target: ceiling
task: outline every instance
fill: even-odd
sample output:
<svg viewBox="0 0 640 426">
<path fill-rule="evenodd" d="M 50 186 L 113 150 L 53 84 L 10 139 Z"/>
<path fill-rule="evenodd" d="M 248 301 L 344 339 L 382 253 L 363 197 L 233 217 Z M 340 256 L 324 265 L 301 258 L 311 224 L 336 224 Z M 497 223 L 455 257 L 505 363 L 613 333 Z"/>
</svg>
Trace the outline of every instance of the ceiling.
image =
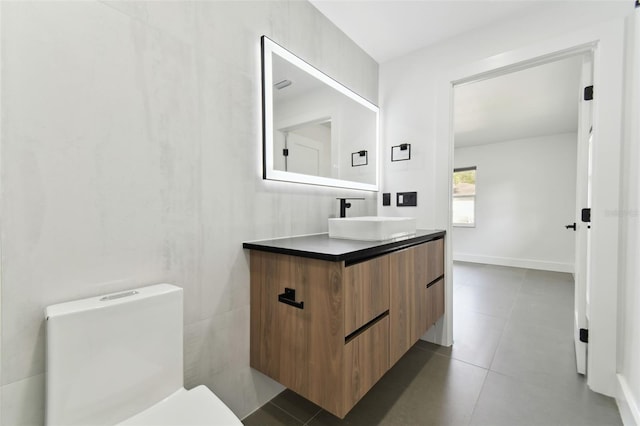
<svg viewBox="0 0 640 426">
<path fill-rule="evenodd" d="M 542 0 L 502 1 L 476 0 L 472 1 L 416 0 L 309 0 L 314 6 L 379 63 L 383 63 L 392 59 L 469 31 L 490 25 L 498 21 L 526 14 L 532 10 L 547 7 L 555 2 Z"/>
<path fill-rule="evenodd" d="M 577 131 L 579 84 L 581 59 L 576 57 L 486 80 L 457 87 L 455 91 L 455 147 L 475 145 Z M 519 1 L 481 0 L 464 1 L 452 0 L 309 0 L 314 6 L 380 64 L 417 50 L 480 28 L 552 7 L 559 0 L 523 0 Z"/>
<path fill-rule="evenodd" d="M 312 90 L 316 90 L 324 86 L 321 81 L 300 68 L 294 65 L 274 53 L 272 56 L 272 74 L 273 84 L 280 82 L 284 80 L 288 80 L 292 83 L 285 88 L 278 90 L 275 86 L 273 92 L 274 102 L 292 99 Z"/>
<path fill-rule="evenodd" d="M 504 75 L 494 78 L 455 87 L 454 112 L 455 148 L 572 132 L 577 132 L 578 122 L 578 109 L 581 91 L 580 83 L 582 63 L 582 55 L 569 58 Z"/>
</svg>

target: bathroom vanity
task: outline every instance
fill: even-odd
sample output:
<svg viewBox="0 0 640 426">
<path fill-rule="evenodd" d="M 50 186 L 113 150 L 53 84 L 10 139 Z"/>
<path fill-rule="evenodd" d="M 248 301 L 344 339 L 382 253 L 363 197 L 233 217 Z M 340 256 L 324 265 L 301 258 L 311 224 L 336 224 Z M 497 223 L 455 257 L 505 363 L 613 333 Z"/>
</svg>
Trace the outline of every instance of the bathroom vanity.
<svg viewBox="0 0 640 426">
<path fill-rule="evenodd" d="M 250 249 L 251 295 L 250 365 L 342 419 L 365 394 L 444 313 L 444 231 L 418 230 L 414 236 L 379 242 L 334 239 L 322 234 L 243 243 L 243 248 Z"/>
</svg>

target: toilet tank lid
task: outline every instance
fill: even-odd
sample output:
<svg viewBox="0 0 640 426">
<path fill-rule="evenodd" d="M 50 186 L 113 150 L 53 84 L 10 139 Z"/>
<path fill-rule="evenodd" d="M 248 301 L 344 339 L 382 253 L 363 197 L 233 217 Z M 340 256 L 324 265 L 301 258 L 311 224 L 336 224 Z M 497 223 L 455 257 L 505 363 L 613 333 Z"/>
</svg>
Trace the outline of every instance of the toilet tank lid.
<svg viewBox="0 0 640 426">
<path fill-rule="evenodd" d="M 106 307 L 133 302 L 163 294 L 175 292 L 183 292 L 182 288 L 166 283 L 157 284 L 128 290 L 124 290 L 119 292 L 66 302 L 49 306 L 45 308 L 45 318 L 48 320 L 53 318 Z"/>
</svg>

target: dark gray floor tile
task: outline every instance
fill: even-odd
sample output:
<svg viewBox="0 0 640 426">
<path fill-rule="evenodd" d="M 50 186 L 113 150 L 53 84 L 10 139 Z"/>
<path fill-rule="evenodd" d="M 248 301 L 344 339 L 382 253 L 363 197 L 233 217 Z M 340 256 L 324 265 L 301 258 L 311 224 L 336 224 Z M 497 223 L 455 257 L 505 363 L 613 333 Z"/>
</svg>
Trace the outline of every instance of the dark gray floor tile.
<svg viewBox="0 0 640 426">
<path fill-rule="evenodd" d="M 351 425 L 355 426 L 364 425 L 372 425 L 389 424 L 384 422 L 390 417 L 390 412 L 393 407 L 398 395 L 395 391 L 391 391 L 383 392 L 372 389 L 347 415 L 345 419 L 341 419 L 323 410 L 308 423 L 309 426 L 336 426 Z"/>
<path fill-rule="evenodd" d="M 242 421 L 243 425 L 248 426 L 301 426 L 303 423 L 297 420 L 274 405 L 267 403 Z"/>
<path fill-rule="evenodd" d="M 532 270 L 528 270 L 522 284 L 522 292 L 532 294 L 542 294 L 550 297 L 550 302 L 559 301 L 558 298 L 565 298 L 561 301 L 573 300 L 574 281 L 571 274 L 565 273 L 546 271 Z"/>
<path fill-rule="evenodd" d="M 286 389 L 270 401 L 272 403 L 303 423 L 307 422 L 321 410 L 320 407 L 288 389 Z"/>
<path fill-rule="evenodd" d="M 492 361 L 506 323 L 506 319 L 477 313 L 472 311 L 465 311 L 458 309 L 454 314 L 454 328 L 453 345 L 449 347 L 442 346 L 421 340 L 416 343 L 417 348 L 427 350 L 481 367 L 488 369 Z"/>
<path fill-rule="evenodd" d="M 448 355 L 456 359 L 470 363 L 488 369 L 492 361 L 497 348 L 505 326 L 506 320 L 501 318 L 470 311 L 464 311 L 458 310 L 459 312 L 454 313 L 453 328 L 453 345 L 449 348 L 437 345 L 436 352 Z"/>
<path fill-rule="evenodd" d="M 464 293 L 466 293 L 470 290 L 468 286 L 460 285 L 456 285 L 455 282 L 452 290 L 453 300 L 456 301 L 456 306 L 454 306 L 454 314 L 456 311 L 457 301 L 463 300 L 465 297 Z"/>
<path fill-rule="evenodd" d="M 454 286 L 473 285 L 481 269 L 481 265 L 473 263 L 455 261 L 453 264 L 452 274 L 453 276 L 453 282 Z"/>
<path fill-rule="evenodd" d="M 509 321 L 513 324 L 534 324 L 545 327 L 563 333 L 568 336 L 572 336 L 574 320 L 573 303 L 573 295 L 570 300 L 552 295 L 520 293 L 515 300 Z"/>
<path fill-rule="evenodd" d="M 589 426 L 612 425 L 622 425 L 622 420 L 615 399 L 592 391 L 586 386 L 586 380 L 583 379 L 585 383 L 579 391 L 572 395 L 565 395 L 565 400 L 568 400 L 568 404 L 574 413 L 582 420 L 582 424 Z"/>
<path fill-rule="evenodd" d="M 466 274 L 463 279 L 458 280 L 459 284 L 476 288 L 494 290 L 498 290 L 510 293 L 517 293 L 520 289 L 524 274 L 508 274 L 501 271 L 487 271 L 483 270 L 475 274 Z M 454 281 L 457 279 L 455 276 Z"/>
<path fill-rule="evenodd" d="M 441 355 L 450 356 L 451 347 L 445 347 L 429 342 L 423 340 L 419 340 L 413 347 L 428 351 L 438 353 Z"/>
<path fill-rule="evenodd" d="M 503 426 L 526 425 L 548 425 L 563 424 L 572 419 L 562 416 L 562 407 L 558 407 L 558 400 L 546 392 L 541 392 L 542 389 L 493 372 L 489 372 L 483 389 L 471 419 L 471 425 Z"/>
<path fill-rule="evenodd" d="M 574 346 L 571 332 L 565 333 L 559 333 L 546 327 L 523 324 L 508 324 L 504 331 L 490 368 L 491 370 L 529 383 L 563 392 L 576 392 L 584 386 L 576 370 Z"/>
<path fill-rule="evenodd" d="M 567 426 L 572 425 L 620 425 L 621 421 L 613 400 L 593 393 L 587 397 L 580 400 L 576 400 L 551 392 L 546 388 L 533 385 L 493 372 L 489 372 L 479 399 L 471 419 L 471 425 L 485 425 L 489 426 L 540 425 L 548 426 L 559 425 Z"/>
<path fill-rule="evenodd" d="M 413 347 L 353 409 L 343 421 L 323 411 L 311 421 L 309 425 L 459 425 L 468 424 L 472 411 L 479 394 L 487 371 L 466 363 Z"/>
<path fill-rule="evenodd" d="M 455 305 L 454 309 L 460 309 L 503 318 L 508 318 L 510 314 L 518 294 L 518 291 L 506 291 L 502 289 L 473 287 L 469 286 L 463 291 L 456 295 Z"/>
<path fill-rule="evenodd" d="M 546 298 L 549 303 L 559 306 L 573 306 L 574 298 L 574 288 L 573 284 L 561 283 L 529 282 L 525 282 L 521 288 L 520 293 L 526 295 L 540 296 Z"/>
<path fill-rule="evenodd" d="M 522 268 L 510 267 L 498 265 L 485 265 L 481 273 L 482 274 L 505 278 L 514 281 L 520 281 L 525 278 L 525 277 L 529 270 Z"/>
</svg>

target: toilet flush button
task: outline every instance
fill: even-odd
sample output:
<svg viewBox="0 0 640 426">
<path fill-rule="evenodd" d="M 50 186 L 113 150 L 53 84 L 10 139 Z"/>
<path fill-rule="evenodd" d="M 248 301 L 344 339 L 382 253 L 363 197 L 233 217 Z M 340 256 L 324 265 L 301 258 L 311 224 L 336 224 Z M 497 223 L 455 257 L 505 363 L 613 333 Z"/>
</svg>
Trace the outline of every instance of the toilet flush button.
<svg viewBox="0 0 640 426">
<path fill-rule="evenodd" d="M 109 301 L 131 296 L 138 294 L 138 291 L 132 290 L 133 291 L 128 291 L 111 295 L 108 295 L 103 297 L 98 300 L 102 301 Z"/>
</svg>

